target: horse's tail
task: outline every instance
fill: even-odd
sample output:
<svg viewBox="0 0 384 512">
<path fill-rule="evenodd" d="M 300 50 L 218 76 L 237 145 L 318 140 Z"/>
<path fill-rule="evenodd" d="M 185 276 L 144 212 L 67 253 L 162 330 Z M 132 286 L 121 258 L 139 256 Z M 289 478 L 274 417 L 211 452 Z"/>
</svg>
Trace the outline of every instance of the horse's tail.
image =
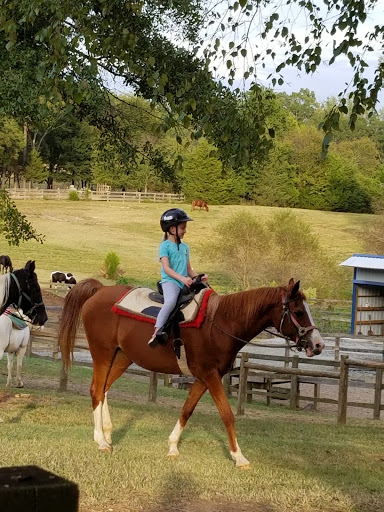
<svg viewBox="0 0 384 512">
<path fill-rule="evenodd" d="M 73 353 L 76 335 L 80 321 L 81 310 L 86 301 L 94 295 L 97 291 L 103 287 L 103 285 L 100 281 L 90 278 L 81 281 L 72 288 L 66 296 L 62 313 L 60 320 L 58 339 L 63 361 L 65 368 L 69 367 L 73 358 Z"/>
</svg>

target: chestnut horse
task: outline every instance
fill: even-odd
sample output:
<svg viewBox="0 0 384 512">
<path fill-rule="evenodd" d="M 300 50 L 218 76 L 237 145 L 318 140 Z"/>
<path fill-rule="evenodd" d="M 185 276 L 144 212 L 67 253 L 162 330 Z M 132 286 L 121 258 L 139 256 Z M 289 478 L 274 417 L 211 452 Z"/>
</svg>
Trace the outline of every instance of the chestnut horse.
<svg viewBox="0 0 384 512">
<path fill-rule="evenodd" d="M 201 211 L 201 209 L 206 209 L 204 210 L 209 211 L 209 207 L 205 201 L 201 200 L 193 200 L 192 202 L 192 206 L 191 211 L 194 211 L 195 207 L 199 207 L 199 211 Z"/>
<path fill-rule="evenodd" d="M 285 337 L 295 341 L 298 349 L 304 349 L 309 357 L 320 354 L 324 347 L 324 342 L 313 321 L 304 295 L 299 289 L 299 281 L 295 284 L 291 278 L 288 287 L 266 287 L 220 296 L 213 292 L 209 297 L 205 317 L 201 327 L 181 328 L 189 371 L 197 378 L 192 386 L 179 418 L 169 438 L 169 457 L 179 456 L 178 444 L 182 431 L 200 399 L 207 389 L 211 393 L 227 430 L 230 452 L 238 467 L 248 467 L 249 463 L 242 453 L 237 442 L 234 426 L 234 416 L 229 405 L 221 379 L 231 368 L 239 350 L 265 328 L 274 327 Z M 81 314 L 93 361 L 93 378 L 90 390 L 92 400 L 94 420 L 94 439 L 102 450 L 111 450 L 112 425 L 107 404 L 107 392 L 111 385 L 133 362 L 147 370 L 169 374 L 181 374 L 177 358 L 172 346 L 172 338 L 166 344 L 153 347 L 147 345 L 153 331 L 152 324 L 115 314 L 111 311 L 113 306 L 130 288 L 122 285 L 104 286 L 96 279 L 86 279 L 74 286 L 66 296 L 60 324 L 59 341 L 64 364 L 68 369 L 73 353 L 75 338 Z"/>
</svg>

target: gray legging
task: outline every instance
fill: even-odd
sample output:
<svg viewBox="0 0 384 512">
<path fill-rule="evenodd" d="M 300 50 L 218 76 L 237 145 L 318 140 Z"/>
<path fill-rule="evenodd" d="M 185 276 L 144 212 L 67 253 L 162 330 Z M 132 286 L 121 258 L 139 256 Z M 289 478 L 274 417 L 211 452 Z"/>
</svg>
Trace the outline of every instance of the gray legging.
<svg viewBox="0 0 384 512">
<path fill-rule="evenodd" d="M 164 303 L 158 315 L 156 320 L 155 327 L 163 327 L 176 304 L 181 289 L 176 283 L 169 281 L 162 283 L 163 293 L 164 299 Z"/>
</svg>

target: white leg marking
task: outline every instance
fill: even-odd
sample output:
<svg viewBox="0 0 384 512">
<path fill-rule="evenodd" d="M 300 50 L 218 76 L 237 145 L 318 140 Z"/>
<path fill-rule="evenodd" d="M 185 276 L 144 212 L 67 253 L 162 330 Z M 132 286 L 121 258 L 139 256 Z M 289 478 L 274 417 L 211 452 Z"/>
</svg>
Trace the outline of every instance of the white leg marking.
<svg viewBox="0 0 384 512">
<path fill-rule="evenodd" d="M 177 446 L 183 429 L 180 424 L 180 421 L 178 420 L 171 434 L 170 434 L 168 442 L 169 442 L 169 449 L 168 456 L 171 457 L 177 457 L 179 454 L 178 448 Z"/>
<path fill-rule="evenodd" d="M 26 352 L 27 347 L 25 346 L 20 349 L 17 354 L 17 367 L 16 378 L 17 382 L 16 386 L 19 388 L 23 388 L 25 386 L 24 385 L 21 379 L 22 375 L 22 364 L 23 358 Z"/>
<path fill-rule="evenodd" d="M 8 358 L 7 367 L 8 373 L 6 386 L 9 387 L 13 386 L 12 385 L 12 379 L 13 361 L 13 353 L 7 353 L 7 360 Z"/>
<path fill-rule="evenodd" d="M 104 402 L 102 406 L 102 427 L 104 434 L 105 438 L 109 445 L 113 444 L 112 443 L 112 424 L 109 411 L 107 400 L 107 393 L 105 393 L 105 397 Z"/>
<path fill-rule="evenodd" d="M 233 460 L 235 460 L 236 464 L 236 467 L 247 469 L 251 466 L 248 460 L 244 457 L 238 444 L 237 439 L 236 441 L 236 452 L 230 452 L 231 455 Z"/>
<path fill-rule="evenodd" d="M 111 451 L 111 447 L 105 438 L 102 427 L 102 402 L 100 401 L 98 405 L 95 409 L 93 413 L 94 417 L 94 440 L 99 444 L 99 449 Z"/>
</svg>

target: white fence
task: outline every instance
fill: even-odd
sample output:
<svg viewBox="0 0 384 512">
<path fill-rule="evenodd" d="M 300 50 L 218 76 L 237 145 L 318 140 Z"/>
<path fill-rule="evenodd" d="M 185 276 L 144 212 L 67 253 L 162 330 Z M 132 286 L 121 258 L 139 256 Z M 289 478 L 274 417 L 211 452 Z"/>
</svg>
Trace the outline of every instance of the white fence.
<svg viewBox="0 0 384 512">
<path fill-rule="evenodd" d="M 185 198 L 183 194 L 174 194 L 158 192 L 121 192 L 113 191 L 93 192 L 92 190 L 86 198 L 92 200 L 105 201 L 135 202 L 139 203 L 144 202 L 166 202 L 173 203 L 177 202 L 181 203 L 184 202 Z M 44 189 L 15 188 L 6 190 L 12 199 L 43 199 L 68 200 L 70 190 L 66 189 L 54 189 L 56 190 Z M 78 193 L 80 198 L 85 198 L 85 191 L 79 189 Z"/>
</svg>

